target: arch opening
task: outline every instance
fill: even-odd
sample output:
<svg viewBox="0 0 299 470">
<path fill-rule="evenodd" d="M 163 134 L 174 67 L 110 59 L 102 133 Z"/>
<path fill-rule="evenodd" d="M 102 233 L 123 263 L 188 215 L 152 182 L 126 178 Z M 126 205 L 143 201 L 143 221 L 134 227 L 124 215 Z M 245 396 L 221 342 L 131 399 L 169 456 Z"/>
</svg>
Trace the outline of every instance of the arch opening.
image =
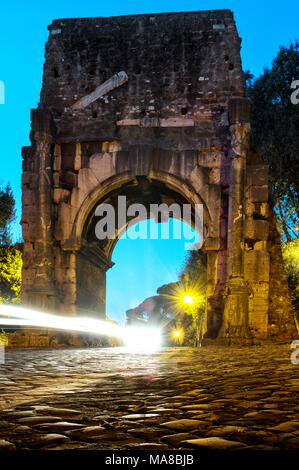
<svg viewBox="0 0 299 470">
<path fill-rule="evenodd" d="M 98 198 L 86 217 L 81 236 L 82 244 L 81 248 L 77 254 L 76 268 L 77 276 L 77 298 L 76 305 L 79 312 L 87 312 L 98 317 L 103 317 L 107 314 L 115 321 L 113 302 L 109 301 L 106 310 L 106 289 L 112 292 L 111 285 L 114 273 L 118 273 L 118 285 L 122 286 L 121 277 L 127 275 L 125 271 L 121 274 L 118 268 L 114 266 L 120 245 L 129 238 L 128 242 L 131 247 L 143 244 L 148 246 L 160 243 L 160 250 L 168 252 L 169 258 L 176 258 L 175 254 L 180 244 L 180 255 L 176 257 L 181 265 L 189 248 L 200 248 L 203 240 L 208 231 L 207 225 L 201 223 L 199 228 L 197 221 L 195 204 L 191 204 L 188 199 L 165 183 L 158 180 L 141 177 L 136 177 Z M 101 217 L 97 217 L 97 209 L 108 204 L 113 209 L 115 218 L 114 236 L 110 238 L 99 239 L 97 235 L 97 225 Z M 128 302 L 122 301 L 123 315 L 119 322 L 123 323 L 125 310 L 138 305 L 133 305 L 148 294 L 154 295 L 159 285 L 169 282 L 175 282 L 180 266 L 177 265 L 176 273 L 163 279 L 158 276 L 161 281 L 154 283 L 155 287 L 151 287 L 139 296 L 130 295 Z M 133 216 L 129 209 L 138 204 L 145 208 L 143 220 Z M 152 205 L 169 209 L 168 214 L 169 218 L 166 222 L 163 211 L 153 214 Z M 119 197 L 125 198 L 126 220 L 120 212 Z M 128 264 L 127 274 L 132 271 L 133 259 Z M 153 255 L 158 266 L 157 256 Z M 121 222 L 117 224 L 120 216 Z M 144 249 L 150 251 L 149 247 Z"/>
<path fill-rule="evenodd" d="M 126 311 L 136 309 L 136 314 L 146 321 L 159 300 L 157 296 L 157 289 L 164 285 L 177 283 L 187 258 L 190 252 L 188 249 L 193 242 L 199 244 L 200 238 L 198 233 L 184 222 L 170 217 L 168 222 L 156 223 L 153 219 L 149 219 L 129 228 L 118 240 L 113 251 L 112 258 L 114 265 L 107 273 L 107 298 L 106 311 L 108 317 L 123 324 L 127 321 Z M 144 236 L 157 229 L 159 237 L 154 238 Z M 191 243 L 189 235 L 194 236 Z M 185 239 L 183 231 L 187 235 Z M 136 237 L 136 233 L 142 237 Z"/>
</svg>

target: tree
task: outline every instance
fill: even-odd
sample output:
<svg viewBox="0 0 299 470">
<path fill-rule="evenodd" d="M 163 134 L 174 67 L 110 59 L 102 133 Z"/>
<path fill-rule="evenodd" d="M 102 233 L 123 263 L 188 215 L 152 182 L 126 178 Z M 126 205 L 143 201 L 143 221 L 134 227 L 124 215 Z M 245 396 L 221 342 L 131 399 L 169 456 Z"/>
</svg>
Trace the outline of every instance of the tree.
<svg viewBox="0 0 299 470">
<path fill-rule="evenodd" d="M 0 303 L 16 303 L 20 301 L 21 278 L 22 256 L 21 252 L 14 247 L 6 247 L 0 246 Z"/>
<path fill-rule="evenodd" d="M 147 298 L 140 304 L 136 307 L 126 311 L 126 325 L 132 325 L 136 324 L 138 325 L 145 324 L 153 326 L 165 326 L 167 323 L 167 319 L 164 315 L 163 302 L 160 296 L 152 296 Z"/>
<path fill-rule="evenodd" d="M 160 304 L 164 312 L 173 316 L 176 322 L 176 326 L 180 328 L 184 331 L 184 344 L 190 346 L 195 344 L 198 334 L 199 322 L 201 321 L 205 311 L 206 289 L 206 276 L 205 257 L 204 253 L 199 250 L 192 250 L 186 259 L 185 264 L 180 274 L 177 282 L 166 284 L 158 288 L 157 292 L 161 298 Z M 194 300 L 189 305 L 184 302 L 184 297 L 190 295 Z"/>
<path fill-rule="evenodd" d="M 272 64 L 272 69 L 265 68 L 264 73 L 255 81 L 249 72 L 244 73 L 247 81 L 247 93 L 252 105 L 251 118 L 251 146 L 263 159 L 269 166 L 269 175 L 271 186 L 273 203 L 277 217 L 279 228 L 284 238 L 288 241 L 298 237 L 299 211 L 299 105 L 293 104 L 291 100 L 292 89 L 291 85 L 299 76 L 299 45 L 297 41 L 288 47 L 281 47 Z"/>
<path fill-rule="evenodd" d="M 247 93 L 252 105 L 251 120 L 251 146 L 263 159 L 269 166 L 269 176 L 271 187 L 271 202 L 275 211 L 278 228 L 282 241 L 282 252 L 295 310 L 299 311 L 299 266 L 298 262 L 299 238 L 299 107 L 291 98 L 294 91 L 294 83 L 299 77 L 299 45 L 297 41 L 288 47 L 281 47 L 273 61 L 271 69 L 266 68 L 263 74 L 255 81 L 249 71 L 245 72 L 245 76 L 247 83 Z"/>
<path fill-rule="evenodd" d="M 4 190 L 0 189 L 0 246 L 7 246 L 11 244 L 10 225 L 15 217 L 15 203 L 13 195 L 11 189 L 9 185 Z"/>
<path fill-rule="evenodd" d="M 172 317 L 172 321 L 169 322 L 170 328 L 174 330 L 178 329 L 183 331 L 183 345 L 188 346 L 193 346 L 196 333 L 196 327 L 193 316 L 187 314 L 180 300 L 180 292 L 181 288 L 179 282 L 173 282 L 168 284 L 163 285 L 156 290 L 161 300 L 160 301 L 161 306 L 165 315 Z"/>
<path fill-rule="evenodd" d="M 284 242 L 282 245 L 282 253 L 285 264 L 285 268 L 288 279 L 289 286 L 291 289 L 292 294 L 292 298 L 297 314 L 297 322 L 299 319 L 298 313 L 299 311 L 299 238 L 298 238 L 289 242 Z"/>
<path fill-rule="evenodd" d="M 0 303 L 19 302 L 20 298 L 21 278 L 22 257 L 21 253 L 12 243 L 10 231 L 10 225 L 15 216 L 15 201 L 11 190 L 8 185 L 4 190 L 0 190 Z"/>
<path fill-rule="evenodd" d="M 206 254 L 200 250 L 191 250 L 186 258 L 184 266 L 179 276 L 179 281 L 184 283 L 187 288 L 195 289 L 198 293 L 202 295 L 205 290 L 206 278 Z"/>
</svg>

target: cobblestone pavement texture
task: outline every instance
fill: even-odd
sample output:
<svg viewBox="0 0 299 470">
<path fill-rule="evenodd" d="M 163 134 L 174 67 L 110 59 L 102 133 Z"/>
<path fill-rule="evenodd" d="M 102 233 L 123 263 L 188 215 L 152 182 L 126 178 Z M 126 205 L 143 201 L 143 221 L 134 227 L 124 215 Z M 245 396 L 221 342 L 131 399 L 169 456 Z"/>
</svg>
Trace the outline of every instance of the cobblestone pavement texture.
<svg viewBox="0 0 299 470">
<path fill-rule="evenodd" d="M 23 350 L 7 350 L 5 364 L 0 366 L 0 449 L 175 449 L 205 448 L 214 449 L 268 449 L 299 450 L 299 365 L 292 364 L 290 358 L 290 345 L 264 345 L 240 348 L 232 347 L 208 346 L 200 349 L 182 348 L 165 349 L 152 355 L 131 353 L 121 348 L 95 349 Z"/>
</svg>

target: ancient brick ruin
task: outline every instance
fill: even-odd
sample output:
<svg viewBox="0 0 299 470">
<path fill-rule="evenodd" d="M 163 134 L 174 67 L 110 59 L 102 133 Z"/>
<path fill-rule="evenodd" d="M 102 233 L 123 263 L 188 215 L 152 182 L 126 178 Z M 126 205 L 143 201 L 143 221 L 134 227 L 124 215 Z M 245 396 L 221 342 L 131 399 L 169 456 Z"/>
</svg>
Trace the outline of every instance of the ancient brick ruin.
<svg viewBox="0 0 299 470">
<path fill-rule="evenodd" d="M 269 238 L 268 169 L 249 149 L 250 107 L 245 94 L 245 85 L 240 56 L 240 41 L 231 10 L 218 10 L 186 13 L 153 14 L 104 18 L 64 19 L 52 21 L 46 49 L 43 82 L 39 107 L 32 111 L 31 147 L 23 147 L 23 210 L 22 223 L 24 243 L 22 299 L 25 304 L 66 314 L 90 311 L 100 318 L 105 316 L 106 272 L 112 265 L 111 258 L 116 239 L 100 243 L 94 236 L 94 210 L 101 201 L 114 203 L 118 195 L 126 195 L 129 202 L 203 203 L 204 207 L 204 249 L 207 254 L 207 301 L 208 337 L 232 340 L 241 338 L 270 336 L 273 327 L 277 336 L 290 336 L 296 331 L 291 310 L 273 306 L 269 315 L 270 269 L 280 273 L 281 264 L 270 264 L 273 239 Z"/>
</svg>

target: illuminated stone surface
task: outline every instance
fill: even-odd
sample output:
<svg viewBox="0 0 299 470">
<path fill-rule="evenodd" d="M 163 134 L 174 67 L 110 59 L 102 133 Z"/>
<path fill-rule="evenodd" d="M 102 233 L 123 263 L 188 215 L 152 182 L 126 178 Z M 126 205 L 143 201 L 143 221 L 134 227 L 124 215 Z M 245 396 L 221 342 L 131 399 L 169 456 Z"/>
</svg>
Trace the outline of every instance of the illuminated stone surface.
<svg viewBox="0 0 299 470">
<path fill-rule="evenodd" d="M 207 337 L 229 342 L 269 336 L 289 338 L 296 334 L 286 277 L 283 271 L 279 239 L 268 203 L 268 168 L 249 148 L 249 103 L 245 95 L 245 81 L 241 66 L 240 41 L 232 12 L 228 10 L 138 15 L 104 18 L 86 18 L 55 20 L 49 27 L 50 34 L 46 49 L 41 101 L 31 115 L 31 147 L 23 147 L 22 204 L 22 226 L 24 242 L 22 284 L 22 300 L 25 304 L 70 315 L 86 311 L 99 318 L 105 317 L 106 272 L 113 264 L 111 259 L 116 240 L 97 241 L 95 234 L 95 209 L 100 202 L 108 202 L 115 206 L 118 194 L 127 195 L 127 205 L 138 202 L 146 204 L 156 203 L 203 204 L 204 219 L 203 248 L 207 255 Z M 49 332 L 28 332 L 23 336 L 16 334 L 10 336 L 11 346 L 44 347 L 62 344 L 78 345 L 73 337 L 59 337 Z M 123 70 L 128 80 L 114 89 L 111 77 Z M 95 100 L 94 90 L 105 84 L 109 92 Z M 87 107 L 74 109 L 82 97 Z M 123 222 L 120 232 L 127 227 Z"/>
<path fill-rule="evenodd" d="M 134 448 L 161 449 L 188 448 L 197 444 L 182 441 L 213 438 L 213 440 L 197 442 L 198 446 L 208 444 L 216 448 L 222 445 L 226 448 L 231 447 L 230 441 L 249 449 L 299 449 L 299 391 L 298 366 L 290 362 L 290 344 L 257 346 L 247 348 L 206 346 L 199 350 L 186 348 L 166 349 L 151 355 L 127 353 L 122 349 L 15 350 L 6 350 L 6 364 L 0 367 L 0 448 L 35 449 L 130 449 Z M 186 432 L 179 432 L 162 425 L 169 422 L 192 423 L 192 428 Z"/>
</svg>

